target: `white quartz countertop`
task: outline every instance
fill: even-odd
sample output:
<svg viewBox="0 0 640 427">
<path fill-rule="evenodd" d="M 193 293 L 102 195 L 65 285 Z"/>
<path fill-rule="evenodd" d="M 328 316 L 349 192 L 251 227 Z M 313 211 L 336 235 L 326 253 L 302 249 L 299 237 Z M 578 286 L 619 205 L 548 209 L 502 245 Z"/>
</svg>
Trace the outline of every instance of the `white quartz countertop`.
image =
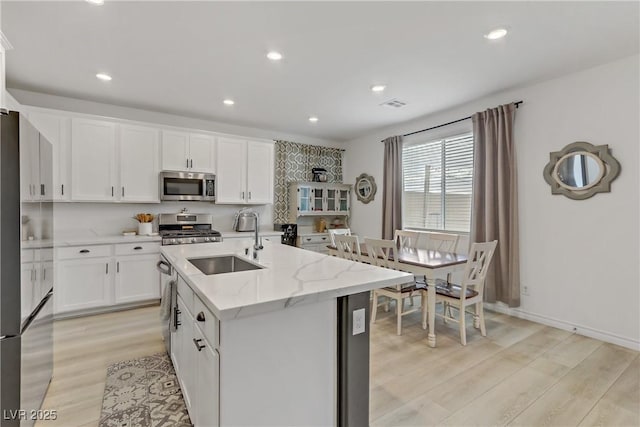
<svg viewBox="0 0 640 427">
<path fill-rule="evenodd" d="M 246 242 L 239 240 L 231 240 L 218 244 L 201 244 L 162 246 L 161 252 L 198 296 L 219 319 L 226 320 L 279 310 L 294 306 L 343 296 L 388 286 L 403 284 L 413 281 L 413 275 L 329 256 L 273 242 L 265 242 L 264 249 L 258 252 L 258 259 L 254 260 L 245 254 Z M 225 255 L 235 255 L 264 267 L 263 269 L 213 275 L 205 275 L 187 260 L 191 258 L 201 258 Z"/>
<path fill-rule="evenodd" d="M 248 232 L 226 231 L 219 231 L 222 235 L 223 239 L 228 238 L 242 238 L 240 237 L 254 238 L 254 232 Z M 274 236 L 280 236 L 284 233 L 281 231 L 270 231 L 264 230 L 266 231 L 259 230 L 259 236 L 269 237 Z"/>
</svg>

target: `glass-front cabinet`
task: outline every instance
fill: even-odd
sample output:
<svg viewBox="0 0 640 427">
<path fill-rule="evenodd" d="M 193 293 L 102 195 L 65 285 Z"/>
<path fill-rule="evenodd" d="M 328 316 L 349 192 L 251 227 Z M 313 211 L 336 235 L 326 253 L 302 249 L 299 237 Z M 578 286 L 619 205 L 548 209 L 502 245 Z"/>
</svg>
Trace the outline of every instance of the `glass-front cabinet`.
<svg viewBox="0 0 640 427">
<path fill-rule="evenodd" d="M 289 184 L 289 203 L 290 221 L 295 222 L 297 217 L 302 216 L 338 215 L 347 216 L 350 214 L 350 204 L 351 186 L 346 184 L 309 182 L 299 183 L 294 182 Z"/>
<path fill-rule="evenodd" d="M 298 214 L 303 214 L 312 212 L 312 188 L 308 186 L 298 186 L 295 193 L 297 200 L 296 206 Z"/>
</svg>

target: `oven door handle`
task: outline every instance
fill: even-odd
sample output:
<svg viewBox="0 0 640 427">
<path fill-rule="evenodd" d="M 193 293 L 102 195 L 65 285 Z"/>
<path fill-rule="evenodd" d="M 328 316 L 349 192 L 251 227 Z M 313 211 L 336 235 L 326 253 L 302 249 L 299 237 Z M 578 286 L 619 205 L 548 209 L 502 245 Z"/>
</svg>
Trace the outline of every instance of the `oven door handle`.
<svg viewBox="0 0 640 427">
<path fill-rule="evenodd" d="M 172 269 L 171 265 L 166 262 L 162 260 L 161 260 L 157 262 L 156 266 L 158 271 L 159 271 L 163 274 L 168 275 L 172 275 Z"/>
</svg>

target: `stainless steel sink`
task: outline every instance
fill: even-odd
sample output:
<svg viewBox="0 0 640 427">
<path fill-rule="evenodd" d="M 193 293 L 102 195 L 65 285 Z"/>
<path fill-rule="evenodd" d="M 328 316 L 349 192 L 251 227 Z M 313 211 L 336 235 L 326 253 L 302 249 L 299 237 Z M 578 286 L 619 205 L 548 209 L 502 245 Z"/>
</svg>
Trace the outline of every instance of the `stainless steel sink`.
<svg viewBox="0 0 640 427">
<path fill-rule="evenodd" d="M 216 256 L 218 257 L 198 258 L 192 258 L 187 260 L 206 275 L 221 274 L 234 272 L 255 270 L 265 268 L 258 265 L 256 265 L 236 256 Z"/>
</svg>

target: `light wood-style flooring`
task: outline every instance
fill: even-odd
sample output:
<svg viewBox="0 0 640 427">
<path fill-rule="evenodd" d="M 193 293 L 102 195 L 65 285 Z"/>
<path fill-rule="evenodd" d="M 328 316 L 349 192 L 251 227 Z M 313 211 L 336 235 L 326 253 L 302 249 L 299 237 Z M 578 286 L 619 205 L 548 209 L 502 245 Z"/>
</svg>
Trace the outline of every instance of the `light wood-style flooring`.
<svg viewBox="0 0 640 427">
<path fill-rule="evenodd" d="M 640 360 L 638 352 L 523 320 L 486 311 L 488 337 L 484 338 L 469 325 L 467 331 L 467 347 L 460 346 L 457 325 L 437 319 L 438 348 L 432 349 L 427 346 L 426 332 L 420 328 L 420 312 L 403 317 L 403 336 L 395 335 L 395 318 L 392 312 L 381 312 L 371 334 L 371 403 L 370 420 L 372 426 L 487 425 L 571 426 L 575 425 L 640 426 Z M 107 366 L 117 361 L 131 359 L 163 351 L 157 306 L 55 322 L 54 377 L 42 409 L 57 409 L 57 421 L 40 422 L 36 426 L 97 426 L 99 418 Z"/>
</svg>

